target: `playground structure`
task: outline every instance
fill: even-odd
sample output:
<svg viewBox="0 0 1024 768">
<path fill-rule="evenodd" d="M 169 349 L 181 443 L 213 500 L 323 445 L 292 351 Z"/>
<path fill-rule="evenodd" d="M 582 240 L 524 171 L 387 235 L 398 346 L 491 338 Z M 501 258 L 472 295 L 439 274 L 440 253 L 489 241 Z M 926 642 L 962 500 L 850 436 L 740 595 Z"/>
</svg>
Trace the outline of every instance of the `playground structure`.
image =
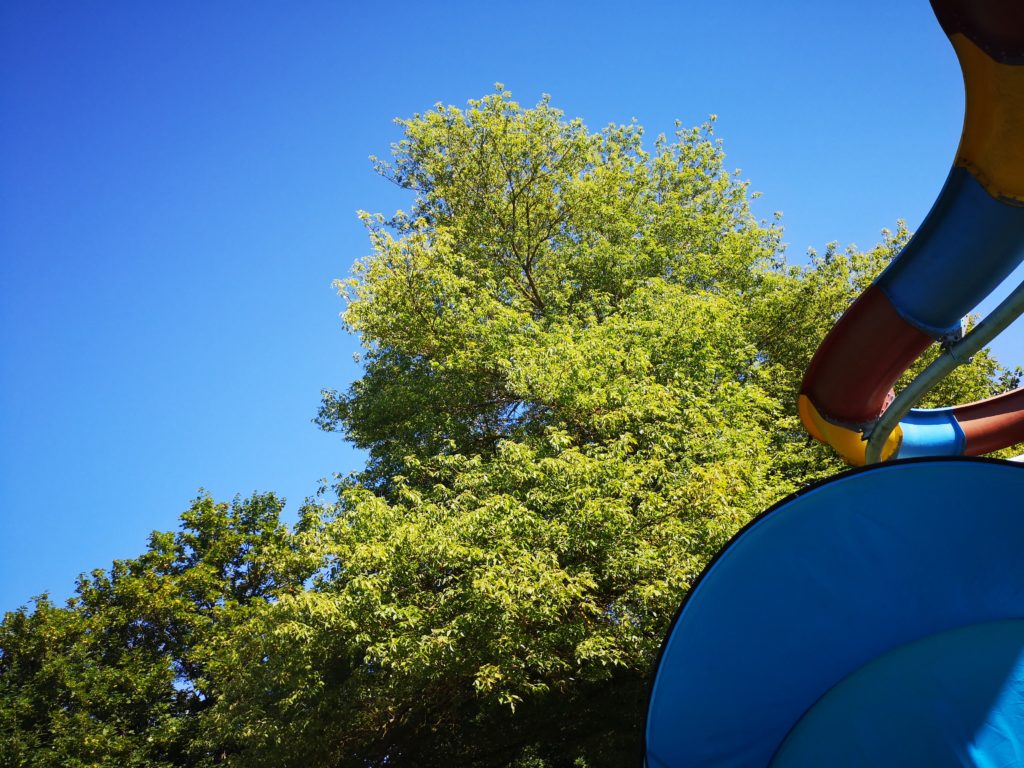
<svg viewBox="0 0 1024 768">
<path fill-rule="evenodd" d="M 932 384 L 988 341 L 1024 310 L 1024 286 L 1011 294 L 969 338 L 961 339 L 962 319 L 1018 266 L 1024 255 L 1024 7 L 1011 0 L 976 2 L 934 0 L 932 5 L 957 54 L 964 76 L 966 95 L 965 121 L 960 145 L 946 184 L 918 232 L 878 279 L 859 297 L 822 342 L 806 373 L 797 402 L 801 419 L 812 436 L 831 445 L 850 464 L 861 465 L 869 460 L 952 455 L 982 455 L 1024 441 L 1024 389 L 976 403 L 946 409 L 910 410 L 922 387 L 890 405 L 893 384 L 933 342 L 945 343 L 945 356 L 922 384 Z M 867 457 L 868 448 L 878 446 L 874 456 Z M 879 423 L 886 410 L 890 419 Z"/>
<path fill-rule="evenodd" d="M 937 409 L 913 409 L 919 398 L 1024 312 L 1023 284 L 965 336 L 962 319 L 1024 260 L 1024 3 L 1019 0 L 932 0 L 932 8 L 956 52 L 964 76 L 966 104 L 963 134 L 949 177 L 927 218 L 905 248 L 839 320 L 814 355 L 799 392 L 798 409 L 807 431 L 859 468 L 798 493 L 757 518 L 730 542 L 691 589 L 664 643 L 650 698 L 646 736 L 648 767 L 721 766 L 1024 766 L 1024 464 L 974 458 L 1024 441 L 1024 389 L 970 404 Z M 943 346 L 940 356 L 896 397 L 892 387 L 917 358 L 936 341 Z"/>
</svg>

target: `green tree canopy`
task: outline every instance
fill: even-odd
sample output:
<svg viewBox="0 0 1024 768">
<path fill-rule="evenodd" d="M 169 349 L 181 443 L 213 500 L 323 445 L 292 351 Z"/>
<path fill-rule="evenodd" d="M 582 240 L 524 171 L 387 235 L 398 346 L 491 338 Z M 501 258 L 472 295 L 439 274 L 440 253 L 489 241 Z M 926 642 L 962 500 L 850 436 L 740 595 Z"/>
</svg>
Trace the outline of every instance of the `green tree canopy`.
<svg viewBox="0 0 1024 768">
<path fill-rule="evenodd" d="M 537 352 L 575 337 L 596 356 L 607 343 L 589 339 L 606 319 L 629 317 L 623 310 L 638 291 L 656 290 L 655 281 L 696 296 L 750 288 L 755 265 L 776 255 L 778 231 L 752 220 L 744 184 L 724 168 L 721 146 L 711 139 L 711 124 L 656 140 L 653 154 L 644 150 L 640 126 L 612 126 L 591 134 L 579 120 L 569 122 L 544 99 L 535 109 L 523 109 L 502 92 L 471 102 L 466 110 L 443 106 L 401 122 L 406 137 L 394 147 L 392 162 L 374 161 L 378 172 L 416 194 L 411 211 L 386 218 L 364 214 L 374 253 L 357 263 L 353 278 L 339 283 L 349 302 L 344 321 L 366 344 L 366 374 L 345 394 L 327 393 L 319 420 L 325 428 L 340 429 L 373 457 L 367 479 L 387 484 L 410 454 L 423 458 L 451 450 L 490 457 L 501 440 L 540 435 L 546 427 L 593 428 L 593 411 L 601 405 L 579 401 L 583 388 L 603 389 L 598 381 L 579 382 L 576 395 L 555 391 L 550 374 L 563 377 L 570 371 L 547 371 Z M 611 361 L 594 358 L 579 364 L 604 367 Z"/>
<path fill-rule="evenodd" d="M 277 597 L 300 589 L 316 565 L 301 550 L 304 527 L 301 522 L 293 533 L 280 523 L 282 501 L 269 493 L 223 505 L 201 495 L 183 515 L 179 533 L 152 533 L 147 551 L 136 559 L 116 561 L 111 568 L 80 577 L 75 595 L 62 609 L 44 596 L 35 600 L 34 608 L 7 613 L 0 627 L 0 765 L 63 768 L 79 766 L 167 766 L 202 765 L 235 746 L 231 734 L 204 741 L 201 714 L 216 702 L 216 691 L 205 683 L 212 648 L 229 647 L 245 616 Z"/>
<path fill-rule="evenodd" d="M 177 534 L 154 534 L 147 554 L 85 579 L 65 609 L 40 599 L 33 608 L 8 614 L 0 630 L 0 732 L 12 765 L 452 766 L 617 766 L 638 761 L 646 692 L 658 647 L 683 596 L 707 562 L 743 524 L 793 489 L 843 468 L 834 455 L 805 436 L 795 417 L 796 390 L 810 356 L 840 314 L 909 237 L 902 223 L 867 252 L 829 246 L 803 267 L 784 263 L 778 224 L 753 217 L 747 184 L 728 168 L 711 123 L 656 138 L 649 150 L 636 123 L 592 132 L 543 101 L 526 109 L 500 89 L 462 109 L 442 105 L 400 123 L 404 137 L 375 169 L 411 193 L 410 212 L 363 216 L 372 250 L 338 286 L 347 301 L 344 324 L 364 341 L 364 375 L 344 392 L 326 391 L 317 421 L 369 451 L 369 466 L 306 506 L 294 530 L 279 523 L 280 502 L 268 495 L 226 506 L 198 499 Z M 1010 385 L 1016 375 L 982 352 L 934 394 L 949 402 L 982 398 Z"/>
</svg>

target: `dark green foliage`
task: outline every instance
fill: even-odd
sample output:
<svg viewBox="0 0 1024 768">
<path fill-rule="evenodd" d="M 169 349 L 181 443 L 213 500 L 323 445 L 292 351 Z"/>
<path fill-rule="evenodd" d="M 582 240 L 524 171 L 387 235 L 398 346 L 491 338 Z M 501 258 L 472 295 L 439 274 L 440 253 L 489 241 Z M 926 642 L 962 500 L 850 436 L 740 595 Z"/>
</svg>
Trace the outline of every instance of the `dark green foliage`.
<svg viewBox="0 0 1024 768">
<path fill-rule="evenodd" d="M 33 611 L 25 609 L 6 614 L 0 630 L 0 764 L 42 766 L 173 766 L 210 764 L 221 745 L 203 743 L 200 716 L 216 699 L 203 677 L 210 648 L 223 641 L 254 608 L 283 593 L 298 590 L 312 570 L 294 548 L 299 539 L 279 522 L 281 502 L 271 494 L 223 505 L 200 496 L 183 515 L 180 533 L 153 533 L 146 553 L 134 560 L 116 561 L 110 569 L 79 578 L 76 595 L 61 609 L 44 597 L 36 599 Z"/>
</svg>

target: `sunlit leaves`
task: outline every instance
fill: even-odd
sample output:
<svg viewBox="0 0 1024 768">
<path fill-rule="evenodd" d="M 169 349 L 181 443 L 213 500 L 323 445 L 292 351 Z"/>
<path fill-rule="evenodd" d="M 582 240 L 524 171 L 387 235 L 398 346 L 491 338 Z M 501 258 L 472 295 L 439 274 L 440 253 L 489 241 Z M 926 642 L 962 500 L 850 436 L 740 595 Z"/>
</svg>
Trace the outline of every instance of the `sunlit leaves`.
<svg viewBox="0 0 1024 768">
<path fill-rule="evenodd" d="M 0 765 L 216 765 L 321 768 L 504 766 L 529 768 L 636 765 L 649 675 L 672 615 L 702 569 L 740 527 L 791 490 L 843 468 L 830 451 L 810 440 L 795 417 L 796 392 L 811 355 L 837 318 L 910 236 L 902 224 L 868 252 L 829 246 L 802 268 L 785 265 L 778 228 L 751 216 L 747 183 L 728 170 L 711 122 L 649 143 L 636 123 L 594 131 L 554 109 L 547 98 L 526 109 L 502 89 L 462 108 L 442 106 L 400 122 L 404 137 L 376 170 L 410 192 L 409 213 L 363 215 L 370 251 L 337 286 L 345 298 L 344 324 L 363 341 L 365 372 L 345 393 L 326 392 L 317 422 L 371 452 L 367 471 L 336 481 L 336 496 L 304 506 L 293 530 L 280 523 L 281 502 L 270 494 L 223 505 L 201 496 L 184 514 L 179 532 L 153 534 L 147 552 L 81 579 L 76 598 L 63 609 L 45 601 L 6 616 L 0 629 Z M 1011 384 L 1014 376 L 983 352 L 932 395 L 943 403 L 977 399 Z"/>
</svg>

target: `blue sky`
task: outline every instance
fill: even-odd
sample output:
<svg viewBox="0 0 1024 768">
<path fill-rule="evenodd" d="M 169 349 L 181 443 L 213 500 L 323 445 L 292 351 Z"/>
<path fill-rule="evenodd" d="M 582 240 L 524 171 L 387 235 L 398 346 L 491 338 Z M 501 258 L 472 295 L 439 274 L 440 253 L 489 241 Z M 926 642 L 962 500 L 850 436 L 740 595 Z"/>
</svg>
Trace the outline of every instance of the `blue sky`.
<svg viewBox="0 0 1024 768">
<path fill-rule="evenodd" d="M 392 118 L 484 95 L 500 80 L 524 104 L 550 92 L 554 104 L 594 128 L 635 118 L 653 135 L 716 114 L 729 162 L 762 193 L 758 213 L 783 212 L 791 260 L 832 240 L 868 247 L 901 216 L 916 228 L 936 196 L 954 155 L 962 118 L 961 81 L 955 58 L 924 0 L 870 0 L 858 3 L 664 2 L 636 6 L 598 2 L 450 3 L 224 2 L 212 3 L 7 3 L 0 5 L 0 589 L 0 611 L 14 608 L 42 591 L 67 598 L 77 574 L 141 552 L 151 529 L 170 529 L 201 486 L 220 498 L 272 489 L 287 497 L 292 512 L 322 477 L 359 468 L 360 454 L 312 425 L 322 387 L 343 387 L 358 375 L 355 339 L 345 336 L 337 319 L 342 306 L 329 284 L 369 249 L 355 210 L 392 211 L 410 199 L 371 172 L 367 155 L 384 155 L 397 134 Z M 1020 324 L 995 344 L 1004 362 L 1024 364 Z"/>
</svg>

